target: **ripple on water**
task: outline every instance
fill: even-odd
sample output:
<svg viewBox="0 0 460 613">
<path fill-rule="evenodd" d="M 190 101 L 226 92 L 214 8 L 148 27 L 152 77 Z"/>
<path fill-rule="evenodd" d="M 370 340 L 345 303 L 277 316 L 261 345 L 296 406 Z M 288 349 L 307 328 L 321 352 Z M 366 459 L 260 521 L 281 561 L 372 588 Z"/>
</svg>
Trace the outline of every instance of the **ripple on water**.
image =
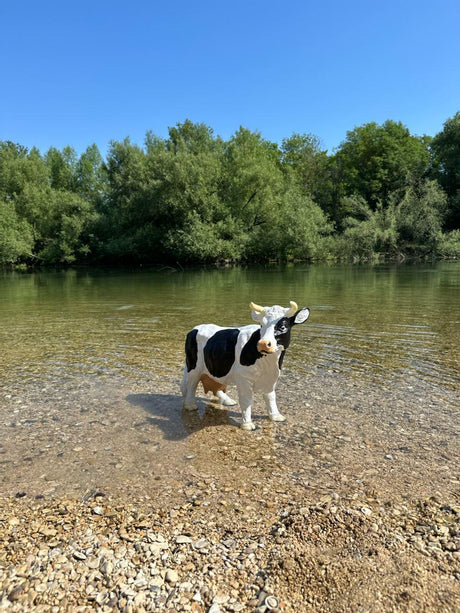
<svg viewBox="0 0 460 613">
<path fill-rule="evenodd" d="M 386 329 L 369 331 L 355 326 L 311 323 L 307 331 L 303 330 L 295 342 L 308 358 L 306 363 L 310 365 L 314 362 L 317 366 L 327 369 L 331 369 L 344 374 L 364 376 L 383 382 L 390 376 L 402 377 L 407 374 L 420 376 L 444 385 L 454 385 L 457 381 L 456 375 L 447 368 L 439 353 L 438 334 L 428 326 L 399 324 L 390 324 Z M 295 360 L 297 368 L 301 367 L 301 362 Z"/>
</svg>

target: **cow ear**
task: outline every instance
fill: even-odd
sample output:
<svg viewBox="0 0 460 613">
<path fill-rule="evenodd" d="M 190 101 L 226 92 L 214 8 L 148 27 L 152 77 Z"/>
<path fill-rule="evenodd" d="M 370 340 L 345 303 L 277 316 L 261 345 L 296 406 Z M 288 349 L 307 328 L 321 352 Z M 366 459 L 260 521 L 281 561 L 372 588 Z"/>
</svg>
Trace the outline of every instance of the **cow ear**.
<svg viewBox="0 0 460 613">
<path fill-rule="evenodd" d="M 297 324 L 301 324 L 305 322 L 308 318 L 310 314 L 310 309 L 305 307 L 301 309 L 294 315 L 293 320 L 293 325 Z"/>
</svg>

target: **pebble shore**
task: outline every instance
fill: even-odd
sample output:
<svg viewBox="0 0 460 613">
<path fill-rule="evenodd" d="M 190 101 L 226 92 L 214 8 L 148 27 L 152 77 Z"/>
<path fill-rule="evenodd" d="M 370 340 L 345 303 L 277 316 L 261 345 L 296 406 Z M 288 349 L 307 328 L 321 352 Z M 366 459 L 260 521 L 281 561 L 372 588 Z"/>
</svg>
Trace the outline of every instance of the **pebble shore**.
<svg viewBox="0 0 460 613">
<path fill-rule="evenodd" d="M 227 611 L 250 611 L 260 613 L 271 611 L 458 611 L 460 600 L 460 508 L 448 506 L 437 500 L 422 501 L 415 507 L 379 508 L 379 501 L 345 504 L 335 494 L 314 505 L 304 506 L 298 501 L 267 509 L 263 513 L 226 507 L 220 493 L 197 482 L 196 487 L 203 490 L 203 497 L 192 497 L 179 506 L 158 509 L 152 501 L 141 500 L 134 502 L 115 500 L 101 492 L 95 492 L 85 500 L 30 500 L 23 492 L 1 501 L 0 510 L 0 611 L 98 611 L 105 613 L 112 611 L 183 611 L 217 613 Z"/>
</svg>

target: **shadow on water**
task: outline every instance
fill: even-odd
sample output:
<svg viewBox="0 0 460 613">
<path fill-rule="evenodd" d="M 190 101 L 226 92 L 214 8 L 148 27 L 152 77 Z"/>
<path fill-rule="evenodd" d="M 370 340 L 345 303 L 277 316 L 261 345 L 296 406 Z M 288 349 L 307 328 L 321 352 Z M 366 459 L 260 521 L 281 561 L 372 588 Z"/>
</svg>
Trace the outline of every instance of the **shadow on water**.
<svg viewBox="0 0 460 613">
<path fill-rule="evenodd" d="M 182 398 L 176 395 L 162 394 L 131 394 L 126 397 L 128 402 L 143 409 L 148 415 L 145 421 L 134 424 L 135 427 L 153 426 L 159 428 L 167 440 L 174 441 L 184 440 L 190 435 L 206 428 L 221 426 L 237 426 L 239 413 L 210 402 L 198 401 L 199 409 L 191 411 L 182 409 Z"/>
</svg>

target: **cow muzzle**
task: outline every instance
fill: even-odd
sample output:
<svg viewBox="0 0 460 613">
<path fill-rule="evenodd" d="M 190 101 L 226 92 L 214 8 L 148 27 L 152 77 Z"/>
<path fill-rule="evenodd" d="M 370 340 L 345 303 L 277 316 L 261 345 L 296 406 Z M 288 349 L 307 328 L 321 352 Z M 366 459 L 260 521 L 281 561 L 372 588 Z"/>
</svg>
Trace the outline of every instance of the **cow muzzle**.
<svg viewBox="0 0 460 613">
<path fill-rule="evenodd" d="M 257 345 L 257 349 L 259 353 L 266 354 L 270 354 L 275 352 L 276 350 L 276 343 L 273 342 L 269 340 L 265 340 L 263 339 L 258 341 Z"/>
</svg>

